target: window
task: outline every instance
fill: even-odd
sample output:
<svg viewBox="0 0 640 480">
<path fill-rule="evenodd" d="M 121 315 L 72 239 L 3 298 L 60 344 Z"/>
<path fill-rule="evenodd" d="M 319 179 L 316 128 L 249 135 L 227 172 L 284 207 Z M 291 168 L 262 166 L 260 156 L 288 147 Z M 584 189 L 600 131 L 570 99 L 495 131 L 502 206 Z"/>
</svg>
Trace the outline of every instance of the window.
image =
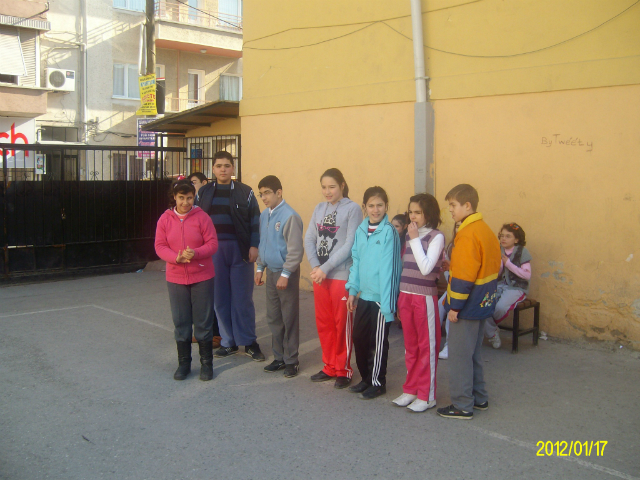
<svg viewBox="0 0 640 480">
<path fill-rule="evenodd" d="M 161 64 L 156 64 L 156 68 L 155 70 L 157 80 L 159 78 L 165 78 L 165 66 Z"/>
<path fill-rule="evenodd" d="M 120 64 L 114 64 L 113 69 L 113 96 L 123 98 L 138 99 L 140 98 L 138 77 L 138 65 Z"/>
<path fill-rule="evenodd" d="M 0 74 L 0 83 L 6 83 L 18 85 L 18 77 L 16 76 Z"/>
<path fill-rule="evenodd" d="M 42 125 L 40 131 L 40 140 L 43 141 L 74 142 L 78 142 L 78 128 L 72 127 L 59 127 Z"/>
<path fill-rule="evenodd" d="M 119 8 L 136 11 L 145 12 L 146 8 L 146 0 L 113 0 L 113 5 L 115 8 Z"/>
<path fill-rule="evenodd" d="M 218 26 L 223 27 L 231 28 L 235 27 L 239 28 L 241 24 L 242 10 L 242 0 L 219 0 L 218 7 Z"/>
<path fill-rule="evenodd" d="M 188 69 L 188 109 L 198 105 L 204 103 L 204 84 L 203 84 L 205 72 L 202 70 L 196 70 Z"/>
<path fill-rule="evenodd" d="M 227 75 L 223 74 L 220 78 L 220 100 L 236 101 L 240 101 L 242 98 L 242 77 L 238 76 Z"/>
<path fill-rule="evenodd" d="M 0 50 L 2 53 L 2 60 L 0 63 L 0 74 L 7 76 L 23 76 L 27 74 L 20 38 L 19 31 L 17 28 L 0 25 Z"/>
</svg>

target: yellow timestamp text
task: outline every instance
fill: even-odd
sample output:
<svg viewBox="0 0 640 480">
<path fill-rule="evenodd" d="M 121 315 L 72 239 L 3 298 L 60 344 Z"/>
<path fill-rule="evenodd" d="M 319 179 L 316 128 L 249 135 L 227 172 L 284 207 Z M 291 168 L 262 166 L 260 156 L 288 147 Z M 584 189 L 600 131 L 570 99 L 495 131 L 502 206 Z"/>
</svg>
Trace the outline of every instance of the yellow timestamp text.
<svg viewBox="0 0 640 480">
<path fill-rule="evenodd" d="M 609 441 L 586 441 L 582 442 L 578 441 L 554 441 L 538 441 L 535 447 L 539 447 L 536 454 L 538 456 L 573 456 L 577 457 L 584 456 L 602 456 Z"/>
</svg>

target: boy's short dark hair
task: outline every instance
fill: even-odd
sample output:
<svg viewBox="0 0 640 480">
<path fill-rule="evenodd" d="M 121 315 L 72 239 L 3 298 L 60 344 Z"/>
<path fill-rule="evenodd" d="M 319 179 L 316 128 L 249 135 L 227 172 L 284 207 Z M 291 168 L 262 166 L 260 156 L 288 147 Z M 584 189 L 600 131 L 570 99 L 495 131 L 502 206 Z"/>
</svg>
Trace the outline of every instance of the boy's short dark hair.
<svg viewBox="0 0 640 480">
<path fill-rule="evenodd" d="M 426 226 L 433 229 L 437 229 L 441 223 L 440 209 L 437 200 L 431 194 L 423 193 L 410 197 L 409 207 L 411 203 L 417 203 L 422 211 L 426 221 Z"/>
<path fill-rule="evenodd" d="M 219 151 L 214 154 L 213 159 L 213 163 L 215 166 L 216 160 L 221 159 L 225 159 L 229 160 L 232 165 L 235 165 L 233 159 L 233 157 L 229 152 L 225 151 Z"/>
<path fill-rule="evenodd" d="M 207 177 L 202 173 L 200 172 L 195 172 L 191 174 L 190 174 L 188 178 L 190 180 L 192 180 L 193 177 L 195 177 L 201 182 L 208 181 Z"/>
<path fill-rule="evenodd" d="M 469 184 L 460 184 L 455 187 L 448 192 L 445 198 L 445 201 L 451 200 L 455 200 L 462 205 L 469 202 L 474 212 L 476 211 L 479 202 L 479 198 L 477 190 Z"/>
<path fill-rule="evenodd" d="M 268 175 L 261 180 L 258 185 L 258 189 L 265 188 L 270 188 L 274 193 L 278 190 L 282 190 L 283 188 L 280 180 L 276 176 L 272 175 Z"/>
</svg>

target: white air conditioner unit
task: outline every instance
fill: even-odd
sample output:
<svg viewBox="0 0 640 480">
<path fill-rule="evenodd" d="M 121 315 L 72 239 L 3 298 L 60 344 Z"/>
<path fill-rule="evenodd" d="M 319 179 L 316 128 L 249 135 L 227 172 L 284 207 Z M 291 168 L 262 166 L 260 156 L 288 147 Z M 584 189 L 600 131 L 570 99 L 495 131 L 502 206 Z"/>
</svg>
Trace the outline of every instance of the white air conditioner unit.
<svg viewBox="0 0 640 480">
<path fill-rule="evenodd" d="M 47 68 L 46 73 L 46 86 L 48 88 L 60 91 L 75 91 L 75 71 L 55 68 Z"/>
</svg>

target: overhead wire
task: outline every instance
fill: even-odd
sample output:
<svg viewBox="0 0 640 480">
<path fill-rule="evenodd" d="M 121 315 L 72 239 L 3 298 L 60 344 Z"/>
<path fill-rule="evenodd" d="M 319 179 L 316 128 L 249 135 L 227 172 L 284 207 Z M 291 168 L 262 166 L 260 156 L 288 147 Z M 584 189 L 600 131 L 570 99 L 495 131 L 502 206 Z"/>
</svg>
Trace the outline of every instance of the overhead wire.
<svg viewBox="0 0 640 480">
<path fill-rule="evenodd" d="M 640 0 L 636 0 L 635 2 L 614 16 L 592 28 L 579 34 L 551 45 L 528 51 L 513 54 L 499 55 L 477 55 L 451 51 L 438 48 L 425 44 L 425 48 L 442 53 L 458 56 L 473 58 L 508 58 L 531 54 L 550 49 L 571 41 L 588 34 L 598 29 L 622 15 L 640 3 Z M 363 27 L 342 35 L 309 44 L 287 47 L 262 48 L 258 47 L 243 47 L 248 50 L 271 51 L 275 51 L 296 49 L 309 47 L 337 40 L 357 33 L 380 22 L 396 33 L 409 40 L 413 41 L 412 37 L 407 35 L 385 22 L 402 17 L 394 17 L 396 18 L 374 21 L 369 23 Z M 261 38 L 252 40 L 254 41 L 258 40 Z M 317 27 L 320 28 L 328 28 L 326 27 Z M 350 24 L 344 24 L 345 26 Z"/>
<path fill-rule="evenodd" d="M 228 24 L 236 28 L 241 28 L 240 26 L 231 22 L 229 22 L 210 13 L 200 9 L 196 7 L 194 7 L 185 2 L 181 0 L 174 0 L 177 2 L 184 5 L 188 6 L 189 8 L 197 11 L 211 17 Z"/>
</svg>

